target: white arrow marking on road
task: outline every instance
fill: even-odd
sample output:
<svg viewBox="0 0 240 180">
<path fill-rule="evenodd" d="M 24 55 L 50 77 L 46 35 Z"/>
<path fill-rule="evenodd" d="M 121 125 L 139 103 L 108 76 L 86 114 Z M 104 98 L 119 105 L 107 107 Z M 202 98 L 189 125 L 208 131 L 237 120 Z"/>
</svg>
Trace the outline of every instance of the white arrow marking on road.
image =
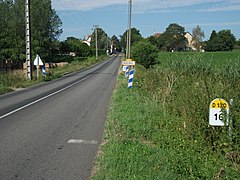
<svg viewBox="0 0 240 180">
<path fill-rule="evenodd" d="M 74 139 L 70 139 L 68 142 L 68 144 L 91 144 L 96 145 L 99 143 L 97 141 L 93 140 L 82 140 Z"/>
</svg>

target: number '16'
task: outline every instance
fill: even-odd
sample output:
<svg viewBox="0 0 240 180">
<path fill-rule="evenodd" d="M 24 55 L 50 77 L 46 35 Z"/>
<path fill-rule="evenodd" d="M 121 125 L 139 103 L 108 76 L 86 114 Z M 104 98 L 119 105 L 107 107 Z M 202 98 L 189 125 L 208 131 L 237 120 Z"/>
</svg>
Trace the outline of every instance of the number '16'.
<svg viewBox="0 0 240 180">
<path fill-rule="evenodd" d="M 216 122 L 217 120 L 221 120 L 222 122 L 223 118 L 223 114 L 221 113 L 219 114 L 218 113 L 214 114 L 214 115 Z"/>
</svg>

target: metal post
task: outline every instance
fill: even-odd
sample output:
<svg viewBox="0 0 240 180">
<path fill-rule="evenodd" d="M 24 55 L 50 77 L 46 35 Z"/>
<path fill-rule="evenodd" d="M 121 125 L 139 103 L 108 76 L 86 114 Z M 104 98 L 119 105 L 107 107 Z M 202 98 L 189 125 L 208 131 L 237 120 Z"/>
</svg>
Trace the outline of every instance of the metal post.
<svg viewBox="0 0 240 180">
<path fill-rule="evenodd" d="M 31 0 L 26 0 L 25 9 L 26 26 L 26 80 L 30 80 L 32 79 L 31 66 L 31 44 L 30 27 L 30 3 L 29 1 Z"/>
<path fill-rule="evenodd" d="M 229 135 L 230 141 L 232 141 L 232 133 L 233 123 L 233 119 L 232 115 L 230 115 L 229 120 L 229 130 L 228 128 L 229 132 L 228 131 Z M 233 99 L 230 99 L 230 106 L 232 109 L 233 105 Z"/>
<path fill-rule="evenodd" d="M 99 26 L 98 25 L 94 25 L 95 31 L 95 35 L 96 49 L 96 59 L 98 59 L 98 47 L 97 34 L 97 29 Z"/>
</svg>

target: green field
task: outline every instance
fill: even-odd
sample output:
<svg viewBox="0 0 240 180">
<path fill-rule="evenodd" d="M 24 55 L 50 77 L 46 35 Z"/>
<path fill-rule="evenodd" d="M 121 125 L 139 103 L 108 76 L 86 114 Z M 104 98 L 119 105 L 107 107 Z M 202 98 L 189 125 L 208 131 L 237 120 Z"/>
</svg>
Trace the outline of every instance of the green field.
<svg viewBox="0 0 240 180">
<path fill-rule="evenodd" d="M 93 179 L 187 179 L 239 179 L 240 175 L 240 87 L 240 52 L 198 53 L 164 53 L 159 53 L 159 64 L 152 69 L 145 69 L 141 66 L 137 64 L 133 89 L 127 89 L 127 81 L 123 75 L 119 75 L 117 85 L 113 95 L 108 114 L 103 142 L 97 160 Z M 233 128 L 229 137 L 228 127 L 211 127 L 208 122 L 209 114 L 209 103 L 216 98 L 222 98 L 228 101 L 233 98 L 233 105 L 230 109 L 230 117 L 234 123 L 229 125 Z"/>
</svg>

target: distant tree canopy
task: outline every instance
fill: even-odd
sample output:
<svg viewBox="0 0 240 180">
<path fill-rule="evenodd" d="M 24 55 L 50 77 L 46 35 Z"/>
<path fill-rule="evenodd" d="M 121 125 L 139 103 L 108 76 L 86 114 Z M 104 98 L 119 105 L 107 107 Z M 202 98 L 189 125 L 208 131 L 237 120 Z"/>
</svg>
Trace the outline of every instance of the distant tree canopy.
<svg viewBox="0 0 240 180">
<path fill-rule="evenodd" d="M 236 49 L 240 50 L 240 39 L 235 41 L 237 42 L 236 43 L 234 49 Z"/>
<path fill-rule="evenodd" d="M 236 40 L 235 36 L 231 33 L 231 30 L 222 30 L 218 32 L 217 33 L 214 29 L 212 32 L 209 40 L 204 42 L 203 43 L 203 39 L 205 35 L 203 31 L 201 30 L 200 26 L 198 26 L 193 29 L 192 36 L 192 40 L 191 45 L 197 49 L 195 50 L 199 50 L 203 49 L 207 51 L 231 51 L 234 49 L 240 49 L 240 40 Z M 156 46 L 161 50 L 164 51 L 182 51 L 187 50 L 186 48 L 188 44 L 187 38 L 185 37 L 186 31 L 185 33 L 185 28 L 180 26 L 180 25 L 173 23 L 175 24 L 170 24 L 166 29 L 166 31 L 160 34 L 156 34 L 147 38 L 147 41 Z"/>
<path fill-rule="evenodd" d="M 188 41 L 187 40 L 184 35 L 185 35 L 185 28 L 175 23 L 171 24 L 170 24 L 162 34 L 161 33 L 159 37 L 154 36 L 150 36 L 148 39 L 148 41 L 152 44 L 157 46 L 160 50 L 167 51 L 182 51 L 186 49 Z"/>
<path fill-rule="evenodd" d="M 97 30 L 95 29 L 92 34 L 91 37 L 91 47 L 95 48 L 96 46 L 96 36 L 95 32 L 97 31 L 97 44 L 99 49 L 101 49 L 105 50 L 109 49 L 110 45 L 110 39 L 105 31 L 101 28 L 97 28 Z"/>
<path fill-rule="evenodd" d="M 236 38 L 235 37 L 231 32 L 230 30 L 222 30 L 217 33 L 214 29 L 211 34 L 210 39 L 207 41 L 205 50 L 208 51 L 232 51 L 234 48 L 236 42 Z"/>
<path fill-rule="evenodd" d="M 111 44 L 113 49 L 115 50 L 116 48 L 116 51 L 121 52 L 121 48 L 120 41 L 117 37 L 118 36 L 113 35 L 111 38 Z"/>
<path fill-rule="evenodd" d="M 140 31 L 135 28 L 131 28 L 131 46 L 135 44 L 137 42 L 143 40 L 143 38 L 141 34 L 140 35 Z M 126 50 L 127 40 L 127 36 L 128 30 L 127 30 L 123 33 L 124 34 L 120 36 L 120 41 L 121 47 L 125 50 Z"/>
<path fill-rule="evenodd" d="M 187 40 L 184 35 L 185 35 L 185 28 L 179 25 L 174 23 L 175 24 L 170 24 L 166 29 L 166 30 L 162 35 L 162 40 L 165 41 L 164 48 L 166 48 L 167 51 L 182 51 L 186 49 L 187 41 Z M 161 39 L 161 36 L 160 37 Z"/>
<path fill-rule="evenodd" d="M 61 43 L 61 53 L 65 54 L 69 54 L 71 52 L 75 52 L 77 56 L 82 57 L 87 57 L 92 55 L 92 51 L 91 47 L 89 47 L 85 42 L 84 44 L 81 40 L 74 37 L 68 37 L 65 41 Z"/>
<path fill-rule="evenodd" d="M 25 1 L 21 0 L 5 0 L 0 2 L 0 59 L 25 60 Z M 62 23 L 56 12 L 51 5 L 51 0 L 31 0 L 30 8 L 31 26 L 31 30 L 32 50 L 33 54 L 40 54 L 42 57 L 50 55 L 52 52 L 56 51 L 57 45 L 56 41 L 62 32 Z"/>
</svg>

